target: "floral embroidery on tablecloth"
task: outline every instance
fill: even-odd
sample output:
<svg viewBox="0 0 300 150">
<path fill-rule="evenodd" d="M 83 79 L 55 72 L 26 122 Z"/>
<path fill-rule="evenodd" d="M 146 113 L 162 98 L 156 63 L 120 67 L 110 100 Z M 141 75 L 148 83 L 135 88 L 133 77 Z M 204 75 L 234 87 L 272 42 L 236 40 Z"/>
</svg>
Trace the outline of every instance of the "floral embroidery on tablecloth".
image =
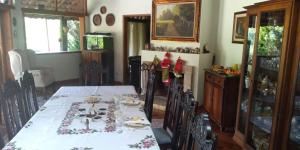
<svg viewBox="0 0 300 150">
<path fill-rule="evenodd" d="M 134 144 L 130 144 L 128 145 L 130 149 L 131 148 L 142 149 L 147 149 L 151 148 L 151 147 L 156 145 L 156 141 L 154 137 L 152 135 L 148 135 L 138 143 Z"/>
<path fill-rule="evenodd" d="M 79 129 L 74 129 L 76 128 L 70 129 L 69 127 L 72 123 L 76 116 L 76 114 L 79 110 L 80 105 L 84 103 L 82 102 L 76 102 L 71 105 L 71 108 L 70 108 L 62 122 L 57 131 L 58 134 L 63 134 L 61 135 L 68 134 L 83 134 L 101 132 L 112 132 L 116 131 L 116 125 L 114 112 L 116 108 L 115 104 L 112 100 L 112 102 L 103 102 L 107 104 L 108 104 L 106 120 L 105 121 L 105 128 L 103 129 L 85 129 L 87 128 Z"/>
<path fill-rule="evenodd" d="M 104 122 L 106 122 L 106 126 L 104 131 L 107 132 L 112 132 L 116 131 L 116 124 L 114 111 L 116 110 L 116 106 L 114 102 L 112 101 L 110 102 L 105 102 L 110 105 L 108 107 L 107 120 Z"/>
<path fill-rule="evenodd" d="M 10 142 L 1 150 L 22 150 L 22 149 L 17 147 L 16 145 L 16 141 L 12 142 Z"/>
<path fill-rule="evenodd" d="M 74 147 L 69 150 L 92 150 L 94 148 L 88 147 Z"/>
</svg>

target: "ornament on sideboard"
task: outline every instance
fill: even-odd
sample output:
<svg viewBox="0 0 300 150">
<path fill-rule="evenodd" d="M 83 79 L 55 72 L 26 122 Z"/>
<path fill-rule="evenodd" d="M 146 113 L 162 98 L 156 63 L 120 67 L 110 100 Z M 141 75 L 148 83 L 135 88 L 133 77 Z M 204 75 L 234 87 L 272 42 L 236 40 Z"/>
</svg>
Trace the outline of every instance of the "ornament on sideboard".
<svg viewBox="0 0 300 150">
<path fill-rule="evenodd" d="M 160 64 L 160 60 L 157 56 L 156 54 L 153 61 L 154 66 L 155 65 L 156 66 Z"/>
<path fill-rule="evenodd" d="M 203 53 L 206 54 L 204 53 L 209 53 L 211 52 L 207 49 L 207 45 L 206 43 L 203 47 Z"/>
<path fill-rule="evenodd" d="M 196 54 L 200 54 L 201 52 L 200 48 L 196 47 L 198 48 L 184 47 L 186 48 L 181 47 L 177 47 L 174 49 L 170 47 L 162 46 L 156 47 L 152 44 L 151 43 L 151 48 L 148 50 L 153 51 L 169 52 L 185 53 Z"/>
</svg>

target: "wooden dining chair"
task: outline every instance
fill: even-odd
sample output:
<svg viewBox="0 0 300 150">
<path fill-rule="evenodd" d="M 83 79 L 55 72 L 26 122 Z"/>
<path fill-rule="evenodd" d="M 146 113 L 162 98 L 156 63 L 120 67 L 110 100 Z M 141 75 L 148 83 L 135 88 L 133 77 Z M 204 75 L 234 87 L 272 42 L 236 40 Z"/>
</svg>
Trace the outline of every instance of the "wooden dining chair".
<svg viewBox="0 0 300 150">
<path fill-rule="evenodd" d="M 156 82 L 156 76 L 157 78 L 156 71 L 154 70 L 150 70 L 149 72 L 147 86 L 145 98 L 144 111 L 148 120 L 151 122 L 152 121 L 152 117 L 153 107 L 154 97 Z"/>
<path fill-rule="evenodd" d="M 188 142 L 186 150 L 216 150 L 217 144 L 217 136 L 213 133 L 211 124 L 209 119 L 208 114 L 201 114 L 193 117 L 190 121 L 192 122 L 190 126 L 190 134 L 188 138 L 187 139 Z"/>
<path fill-rule="evenodd" d="M 0 149 L 2 149 L 5 145 L 5 143 L 4 138 L 2 133 L 0 133 Z"/>
<path fill-rule="evenodd" d="M 0 89 L 0 113 L 1 111 L 0 115 L 1 114 L 0 118 L 2 122 L 3 113 L 2 115 L 3 110 L 2 112 L 2 106 L 1 108 L 3 101 L 4 97 L 3 99 L 3 93 L 1 87 Z M 5 145 L 4 136 L 3 138 L 4 135 L 1 131 L 0 133 L 0 149 L 2 149 Z"/>
<path fill-rule="evenodd" d="M 181 149 L 186 149 L 186 148 L 188 145 L 187 137 L 189 136 L 189 132 L 191 121 L 194 115 L 197 102 L 195 100 L 193 94 L 191 90 L 187 90 L 184 94 L 184 95 L 180 102 L 178 111 L 180 112 L 176 113 L 180 116 L 178 118 L 179 120 L 177 124 L 176 130 L 177 131 L 174 136 L 174 149 L 183 150 Z"/>
<path fill-rule="evenodd" d="M 152 129 L 159 145 L 161 149 L 166 149 L 170 148 L 175 149 L 172 147 L 176 141 L 175 138 L 175 134 L 177 129 L 177 125 L 180 119 L 178 117 L 180 116 L 178 115 L 179 111 L 178 112 L 180 101 L 183 95 L 183 86 L 180 80 L 176 78 L 171 81 L 171 84 L 169 88 L 167 101 L 165 114 L 164 119 L 163 128 L 154 128 Z"/>
<path fill-rule="evenodd" d="M 102 65 L 95 61 L 91 61 L 91 62 L 85 65 L 84 67 L 85 81 L 85 85 L 91 86 L 95 86 L 103 84 L 102 83 Z"/>
<path fill-rule="evenodd" d="M 3 99 L 1 102 L 1 108 L 3 111 L 5 123 L 8 135 L 9 140 L 13 138 L 18 132 L 22 127 L 22 126 L 26 124 L 25 112 L 23 102 L 21 89 L 18 82 L 16 81 L 9 80 L 4 84 L 4 88 Z"/>
<path fill-rule="evenodd" d="M 23 92 L 24 105 L 25 111 L 25 116 L 27 121 L 37 112 L 39 108 L 38 105 L 36 91 L 33 75 L 27 71 L 25 71 L 21 79 L 20 78 L 22 92 Z"/>
<path fill-rule="evenodd" d="M 142 93 L 141 92 L 141 69 L 142 71 L 141 64 L 141 56 L 130 56 L 132 57 L 128 57 L 129 67 L 128 66 L 129 70 L 129 84 L 134 86 L 136 91 L 137 91 L 138 94 Z"/>
</svg>

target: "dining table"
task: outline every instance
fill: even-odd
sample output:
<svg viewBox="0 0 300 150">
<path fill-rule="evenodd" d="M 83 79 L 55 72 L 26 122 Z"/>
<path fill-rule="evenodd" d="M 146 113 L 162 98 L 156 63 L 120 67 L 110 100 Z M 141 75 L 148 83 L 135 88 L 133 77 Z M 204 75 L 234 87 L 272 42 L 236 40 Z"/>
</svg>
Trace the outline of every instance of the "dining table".
<svg viewBox="0 0 300 150">
<path fill-rule="evenodd" d="M 142 102 L 139 98 L 133 86 L 66 86 L 60 88 L 55 94 L 50 97 L 44 105 L 40 107 L 38 111 L 32 117 L 15 136 L 11 141 L 7 143 L 3 150 L 128 150 L 141 149 L 158 150 L 160 149 L 153 133 L 150 122 L 146 118 L 145 112 L 143 111 Z"/>
</svg>

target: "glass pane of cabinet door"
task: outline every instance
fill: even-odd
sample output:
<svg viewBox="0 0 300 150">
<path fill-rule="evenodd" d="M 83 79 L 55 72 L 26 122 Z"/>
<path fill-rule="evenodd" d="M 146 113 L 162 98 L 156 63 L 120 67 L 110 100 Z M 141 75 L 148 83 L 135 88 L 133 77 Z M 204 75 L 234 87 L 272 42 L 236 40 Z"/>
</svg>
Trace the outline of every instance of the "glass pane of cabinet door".
<svg viewBox="0 0 300 150">
<path fill-rule="evenodd" d="M 293 116 L 291 122 L 289 137 L 289 146 L 288 146 L 290 150 L 299 150 L 300 148 L 300 61 L 298 65 L 297 78 L 295 90 L 294 105 Z"/>
<path fill-rule="evenodd" d="M 241 95 L 240 106 L 238 122 L 238 129 L 241 133 L 245 134 L 245 130 L 246 118 L 248 106 L 249 93 L 250 81 L 250 76 L 252 68 L 252 60 L 254 49 L 255 38 L 256 32 L 256 21 L 257 17 L 256 15 L 252 15 L 250 16 L 249 17 L 248 31 L 247 40 L 247 45 L 245 53 L 246 58 L 245 59 L 244 61 L 243 76 L 244 74 L 243 79 Z"/>
<path fill-rule="evenodd" d="M 280 67 L 280 63 L 282 44 L 284 28 L 284 21 L 285 11 L 274 11 L 272 12 L 265 12 L 261 13 L 260 23 L 259 30 L 259 36 L 256 53 L 255 60 L 255 70 L 253 80 L 253 88 L 251 100 L 251 111 L 249 121 L 250 119 L 249 130 L 248 142 L 254 149 L 261 150 L 268 149 L 271 135 L 272 121 L 274 113 L 278 79 Z"/>
</svg>

